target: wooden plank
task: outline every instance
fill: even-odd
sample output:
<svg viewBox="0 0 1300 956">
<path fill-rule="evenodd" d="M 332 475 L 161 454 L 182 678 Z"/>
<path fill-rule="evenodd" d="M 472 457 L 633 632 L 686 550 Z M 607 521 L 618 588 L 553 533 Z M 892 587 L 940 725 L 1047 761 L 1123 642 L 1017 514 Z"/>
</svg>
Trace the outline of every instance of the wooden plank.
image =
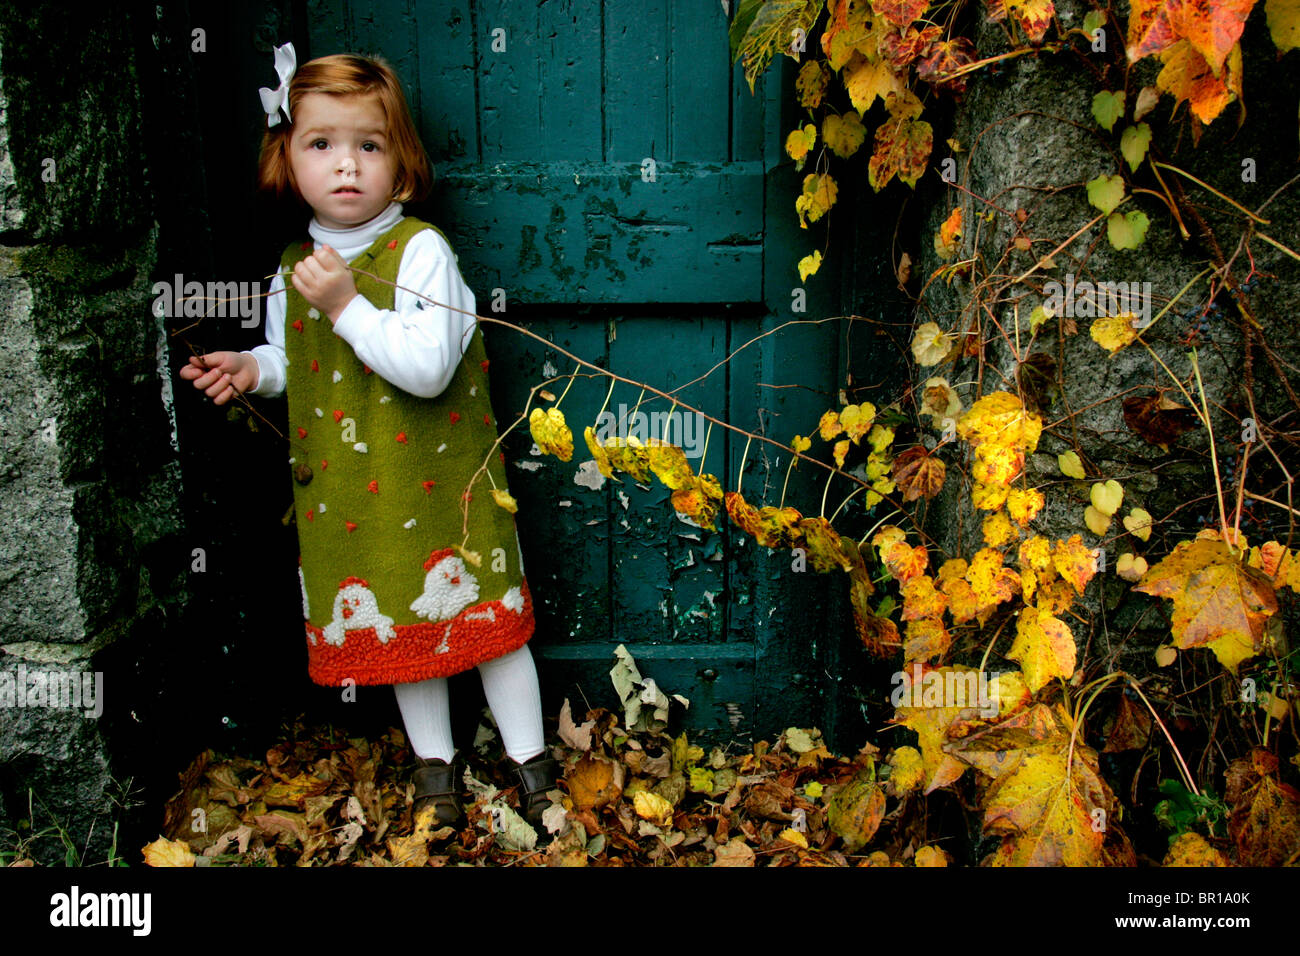
<svg viewBox="0 0 1300 956">
<path fill-rule="evenodd" d="M 447 160 L 474 163 L 480 160 L 478 136 L 479 111 L 475 64 L 477 45 L 473 30 L 474 19 L 470 0 L 444 0 L 435 4 L 417 4 L 415 39 L 418 62 L 417 72 L 414 77 L 402 76 L 403 81 L 414 84 L 419 91 L 416 121 L 423 142 L 438 175 L 437 165 Z"/>
<path fill-rule="evenodd" d="M 475 247 L 473 273 L 465 275 L 475 288 L 508 285 L 523 302 L 757 302 L 762 290 L 763 182 L 759 164 L 675 164 L 670 172 L 660 166 L 657 183 L 641 182 L 639 167 L 612 168 L 606 165 L 551 163 L 547 164 L 494 164 L 486 168 L 443 168 L 439 203 L 455 235 L 457 248 Z"/>
<path fill-rule="evenodd" d="M 608 490 L 595 491 L 574 483 L 581 462 L 590 457 L 582 437 L 582 425 L 594 419 L 606 392 L 602 383 L 578 378 L 560 405 L 576 435 L 573 459 L 566 463 L 551 455 L 533 454 L 534 443 L 526 421 L 505 438 L 510 488 L 520 507 L 516 516 L 528 579 L 535 598 L 539 630 L 546 644 L 609 639 L 612 614 L 609 561 L 611 511 Z M 530 388 L 546 379 L 573 371 L 573 364 L 554 351 L 512 330 L 490 326 L 487 335 L 492 363 L 494 407 L 502 411 L 498 419 L 503 432 L 524 409 Z M 608 361 L 604 323 L 549 312 L 533 319 L 507 312 L 500 316 L 552 340 L 565 350 L 602 365 Z M 547 385 L 558 398 L 564 390 L 564 380 Z M 538 400 L 534 407 L 548 408 L 552 403 Z"/>
<path fill-rule="evenodd" d="M 605 115 L 604 129 L 605 141 L 601 159 L 612 164 L 639 164 L 651 157 L 661 168 L 672 155 L 668 112 L 669 0 L 640 0 L 636 3 L 609 2 L 604 5 L 604 41 L 601 53 L 604 79 L 602 102 Z"/>
<path fill-rule="evenodd" d="M 713 162 L 723 163 L 731 160 L 730 122 L 720 121 L 729 116 L 731 91 L 728 46 L 728 19 L 719 2 L 673 3 L 669 12 L 671 45 L 667 62 L 668 77 L 670 161 Z"/>
</svg>

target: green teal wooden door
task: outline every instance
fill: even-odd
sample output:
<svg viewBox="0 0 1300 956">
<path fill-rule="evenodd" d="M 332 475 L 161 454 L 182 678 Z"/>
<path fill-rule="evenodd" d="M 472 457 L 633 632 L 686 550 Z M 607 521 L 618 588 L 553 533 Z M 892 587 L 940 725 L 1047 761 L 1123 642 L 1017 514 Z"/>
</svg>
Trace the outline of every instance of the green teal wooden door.
<svg viewBox="0 0 1300 956">
<path fill-rule="evenodd" d="M 834 325 L 799 327 L 766 337 L 720 366 L 730 352 L 788 319 L 836 313 L 825 292 L 810 287 L 808 315 L 791 312 L 799 281 L 794 262 L 813 248 L 800 234 L 792 204 L 798 186 L 780 145 L 797 118 L 789 104 L 793 73 L 785 56 L 752 94 L 727 50 L 728 15 L 719 2 L 600 0 L 359 4 L 313 0 L 306 5 L 312 57 L 345 50 L 382 54 L 408 83 L 411 103 L 438 174 L 432 217 L 450 237 L 481 314 L 514 322 L 554 344 L 555 349 L 500 326 L 486 329 L 497 417 L 504 427 L 524 409 L 530 388 L 542 382 L 558 397 L 575 365 L 558 348 L 632 380 L 648 383 L 717 418 L 784 441 L 809 432 L 832 399 L 838 355 Z M 577 440 L 572 462 L 537 454 L 525 424 L 505 440 L 527 574 L 536 602 L 539 626 L 534 642 L 548 714 L 569 696 L 578 715 L 590 704 L 616 705 L 608 673 L 621 642 L 662 689 L 690 699 L 685 725 L 698 737 L 735 737 L 833 721 L 826 660 L 838 645 L 844 582 L 791 571 L 789 554 L 768 553 L 721 520 L 713 533 L 680 520 L 658 481 L 592 484 L 582 432 L 606 403 L 609 380 L 589 374 L 576 380 L 560 404 Z M 695 470 L 716 474 L 726 489 L 735 489 L 746 439 L 715 425 L 701 463 L 703 429 L 679 436 Z M 787 462 L 779 450 L 755 441 L 746 459 L 743 491 L 751 502 L 778 503 Z M 814 514 L 821 488 L 806 467 L 791 480 L 787 501 Z M 620 383 L 607 400 L 612 414 L 636 407 L 640 390 Z M 668 412 L 669 402 L 643 401 L 641 412 Z"/>
</svg>

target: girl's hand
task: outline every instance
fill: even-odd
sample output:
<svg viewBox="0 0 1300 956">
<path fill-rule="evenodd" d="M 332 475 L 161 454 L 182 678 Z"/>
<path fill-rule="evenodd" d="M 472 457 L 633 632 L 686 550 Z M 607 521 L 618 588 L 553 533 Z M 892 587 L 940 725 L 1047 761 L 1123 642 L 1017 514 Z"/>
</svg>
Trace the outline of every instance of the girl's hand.
<svg viewBox="0 0 1300 956">
<path fill-rule="evenodd" d="M 324 245 L 297 264 L 291 279 L 295 288 L 311 305 L 327 315 L 333 324 L 338 318 L 357 293 L 350 269 L 344 259 L 329 246 Z"/>
<path fill-rule="evenodd" d="M 251 354 L 229 351 L 219 351 L 191 357 L 188 364 L 179 370 L 180 378 L 191 381 L 218 405 L 224 404 L 235 396 L 256 388 L 260 375 L 256 360 Z"/>
</svg>

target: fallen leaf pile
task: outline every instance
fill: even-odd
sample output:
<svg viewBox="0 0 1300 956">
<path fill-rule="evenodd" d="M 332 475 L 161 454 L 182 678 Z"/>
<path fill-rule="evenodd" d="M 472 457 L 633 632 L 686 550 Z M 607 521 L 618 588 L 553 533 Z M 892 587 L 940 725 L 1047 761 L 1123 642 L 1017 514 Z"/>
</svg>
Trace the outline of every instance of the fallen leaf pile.
<svg viewBox="0 0 1300 956">
<path fill-rule="evenodd" d="M 886 796 L 906 795 L 907 757 L 916 753 L 906 747 L 894 785 L 877 777 L 876 747 L 869 745 L 853 758 L 832 756 L 817 730 L 789 729 L 773 744 L 763 740 L 742 752 L 691 745 L 686 735 L 671 736 L 646 708 L 631 732 L 620 714 L 595 707 L 577 724 L 566 701 L 552 753 L 562 762 L 562 776 L 543 821 L 554 837 L 547 846 L 518 813 L 518 797 L 509 784 L 510 760 L 469 754 L 467 819 L 460 827 L 443 827 L 412 816 L 411 754 L 403 733 L 395 728 L 377 740 L 339 739 L 327 730 L 296 723 L 261 761 L 202 752 L 180 776 L 181 790 L 167 803 L 161 837 L 144 848 L 144 862 L 154 866 L 375 866 L 522 865 L 541 866 L 779 866 L 948 865 L 948 854 L 895 833 L 883 843 L 878 839 L 887 816 Z"/>
</svg>

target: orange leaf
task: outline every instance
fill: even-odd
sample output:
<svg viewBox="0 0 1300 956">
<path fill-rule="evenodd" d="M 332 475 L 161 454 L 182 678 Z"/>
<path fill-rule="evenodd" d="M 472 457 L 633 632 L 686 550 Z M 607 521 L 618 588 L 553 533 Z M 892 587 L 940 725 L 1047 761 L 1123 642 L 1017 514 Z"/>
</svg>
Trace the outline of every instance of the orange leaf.
<svg viewBox="0 0 1300 956">
<path fill-rule="evenodd" d="M 904 659 L 906 663 L 942 658 L 951 644 L 951 639 L 941 619 L 936 617 L 929 617 L 910 621 L 906 624 L 906 637 L 904 645 Z"/>
<path fill-rule="evenodd" d="M 912 547 L 904 541 L 897 541 L 891 545 L 885 555 L 885 564 L 890 573 L 896 580 L 905 583 L 915 576 L 923 573 L 928 564 L 928 553 L 924 546 Z"/>
<path fill-rule="evenodd" d="M 1278 605 L 1273 585 L 1263 572 L 1243 564 L 1222 541 L 1206 538 L 1178 544 L 1170 555 L 1153 567 L 1134 590 L 1173 600 L 1172 631 L 1176 646 L 1182 649 L 1209 644 L 1224 665 L 1235 673 L 1237 663 L 1259 650 L 1267 618 L 1276 613 Z"/>
<path fill-rule="evenodd" d="M 1151 54 L 1160 53 L 1184 39 L 1204 58 L 1212 72 L 1219 73 L 1228 54 L 1241 38 L 1245 23 L 1257 0 L 1132 0 L 1128 29 L 1127 52 L 1130 62 Z"/>
<path fill-rule="evenodd" d="M 886 105 L 891 117 L 876 129 L 873 153 L 868 164 L 869 181 L 875 191 L 879 191 L 894 177 L 914 188 L 924 171 L 932 150 L 933 134 L 931 125 L 927 122 L 917 119 L 921 112 L 921 103 L 914 95 L 905 89 L 901 95 L 892 92 L 886 95 Z"/>
<path fill-rule="evenodd" d="M 904 606 L 902 620 L 909 621 L 930 617 L 940 617 L 944 611 L 947 604 L 947 599 L 944 593 L 935 589 L 933 580 L 927 575 L 917 575 L 909 580 L 902 588 Z"/>
<path fill-rule="evenodd" d="M 933 455 L 923 447 L 918 446 L 904 451 L 895 458 L 893 464 L 893 476 L 898 486 L 903 492 L 905 501 L 913 501 L 922 497 L 930 499 L 936 496 L 942 488 L 946 475 L 946 467 L 943 461 Z"/>
<path fill-rule="evenodd" d="M 922 14 L 929 5 L 929 0 L 871 0 L 871 6 L 875 13 L 886 20 L 900 27 L 908 26 Z"/>
<path fill-rule="evenodd" d="M 1067 679 L 1073 675 L 1077 650 L 1071 631 L 1063 621 L 1037 607 L 1027 607 L 1021 611 L 1017 624 L 1017 636 L 1006 656 L 1021 663 L 1026 684 L 1032 694 L 1058 676 Z"/>
<path fill-rule="evenodd" d="M 1189 41 L 1181 40 L 1173 46 L 1161 53 L 1160 58 L 1164 65 L 1157 77 L 1156 84 L 1159 89 L 1174 96 L 1176 105 L 1186 99 L 1194 116 L 1203 124 L 1208 124 L 1219 115 L 1228 104 L 1241 96 L 1242 88 L 1241 50 L 1239 46 L 1233 47 L 1226 62 L 1226 69 L 1216 76 L 1202 54 L 1191 46 Z"/>
<path fill-rule="evenodd" d="M 1096 573 L 1096 559 L 1092 550 L 1083 544 L 1081 536 L 1076 534 L 1067 541 L 1058 540 L 1052 554 L 1053 566 L 1060 575 L 1072 585 L 1077 593 L 1082 594 L 1088 583 Z"/>
</svg>

